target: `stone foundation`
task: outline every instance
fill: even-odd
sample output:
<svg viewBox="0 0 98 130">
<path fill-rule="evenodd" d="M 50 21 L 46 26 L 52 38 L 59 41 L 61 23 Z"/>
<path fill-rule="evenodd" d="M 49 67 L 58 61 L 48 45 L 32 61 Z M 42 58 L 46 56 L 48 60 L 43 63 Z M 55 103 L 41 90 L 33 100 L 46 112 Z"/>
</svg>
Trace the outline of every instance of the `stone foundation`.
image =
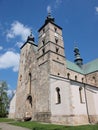
<svg viewBox="0 0 98 130">
<path fill-rule="evenodd" d="M 38 121 L 50 123 L 51 121 L 50 122 L 51 113 L 49 112 L 38 112 L 40 113 L 36 113 L 35 116 L 36 121 Z"/>
<path fill-rule="evenodd" d="M 98 124 L 98 115 L 89 115 L 90 124 L 91 123 Z"/>
<path fill-rule="evenodd" d="M 15 118 L 15 113 L 10 113 L 8 116 L 8 118 L 13 119 Z"/>
<path fill-rule="evenodd" d="M 88 120 L 88 116 L 82 115 L 67 115 L 63 116 L 64 115 L 60 116 L 52 116 L 51 118 L 51 122 L 55 124 L 66 125 L 72 125 L 70 126 L 74 125 L 78 125 L 89 124 Z"/>
</svg>

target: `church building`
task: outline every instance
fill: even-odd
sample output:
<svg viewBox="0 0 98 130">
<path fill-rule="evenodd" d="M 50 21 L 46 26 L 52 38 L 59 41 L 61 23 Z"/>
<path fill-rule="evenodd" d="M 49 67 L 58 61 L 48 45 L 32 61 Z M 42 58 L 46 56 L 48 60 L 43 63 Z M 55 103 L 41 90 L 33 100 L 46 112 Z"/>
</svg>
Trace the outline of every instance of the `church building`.
<svg viewBox="0 0 98 130">
<path fill-rule="evenodd" d="M 67 125 L 76 125 L 94 123 L 98 123 L 98 58 L 86 64 L 83 64 L 83 60 L 80 55 L 78 47 L 74 47 L 74 51 L 75 59 L 73 63 L 66 58 L 64 48 L 64 43 L 62 33 L 62 28 L 56 24 L 55 20 L 49 13 L 43 25 L 39 28 L 38 33 L 39 33 L 38 40 L 38 44 L 35 44 L 34 38 L 32 35 L 28 36 L 27 40 L 21 48 L 20 58 L 20 62 L 18 78 L 18 82 L 16 91 L 15 108 L 14 118 L 23 120 L 29 118 L 33 121 L 38 121 L 58 124 Z M 9 116 L 10 118 L 11 113 L 10 111 Z"/>
</svg>

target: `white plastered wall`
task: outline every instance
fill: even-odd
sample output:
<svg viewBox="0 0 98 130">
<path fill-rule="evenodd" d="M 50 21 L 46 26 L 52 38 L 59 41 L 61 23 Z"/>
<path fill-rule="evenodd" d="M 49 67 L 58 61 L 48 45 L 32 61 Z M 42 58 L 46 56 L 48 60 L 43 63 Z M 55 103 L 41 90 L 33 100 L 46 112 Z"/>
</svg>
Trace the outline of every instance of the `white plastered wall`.
<svg viewBox="0 0 98 130">
<path fill-rule="evenodd" d="M 89 114 L 92 115 L 98 115 L 98 88 L 93 87 L 89 86 L 87 86 L 86 89 L 87 98 L 88 106 Z"/>
<path fill-rule="evenodd" d="M 53 78 L 51 78 L 50 81 L 50 93 L 51 107 L 51 113 L 53 116 L 57 115 L 61 116 L 64 115 L 62 116 L 67 115 L 71 115 L 72 113 L 70 106 L 71 105 L 71 101 L 70 98 L 71 100 L 70 89 L 70 84 L 67 80 L 58 78 L 59 79 Z M 56 100 L 57 102 L 56 97 L 57 95 L 56 90 L 57 86 L 60 90 L 61 102 L 60 104 L 56 104 Z"/>
<path fill-rule="evenodd" d="M 84 87 L 80 85 L 82 84 L 80 84 L 76 82 L 75 81 L 75 85 L 74 83 L 72 84 L 71 85 L 72 101 L 73 107 L 73 113 L 76 115 L 87 115 L 86 102 L 85 100 L 83 103 L 81 103 L 79 89 L 81 87 L 83 87 L 84 90 Z M 84 97 L 81 98 L 85 98 L 85 94 L 85 93 L 84 91 L 84 95 L 81 96 L 84 96 Z"/>
</svg>

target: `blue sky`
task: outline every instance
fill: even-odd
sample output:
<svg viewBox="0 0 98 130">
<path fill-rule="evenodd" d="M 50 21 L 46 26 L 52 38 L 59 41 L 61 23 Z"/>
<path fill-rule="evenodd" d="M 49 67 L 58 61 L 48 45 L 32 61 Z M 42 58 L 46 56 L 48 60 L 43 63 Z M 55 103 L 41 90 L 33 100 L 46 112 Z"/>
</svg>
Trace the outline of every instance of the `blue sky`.
<svg viewBox="0 0 98 130">
<path fill-rule="evenodd" d="M 19 47 L 26 41 L 27 37 L 30 33 L 31 28 L 35 39 L 36 44 L 38 41 L 38 30 L 44 23 L 44 21 L 47 15 L 47 11 L 50 10 L 52 15 L 55 19 L 56 24 L 57 24 L 63 28 L 63 32 L 65 51 L 66 58 L 72 61 L 74 61 L 74 55 L 73 51 L 75 44 L 79 47 L 81 55 L 84 61 L 84 63 L 90 62 L 92 60 L 96 59 L 98 56 L 98 4 L 98 0 L 0 0 L 0 80 L 6 80 L 9 87 L 9 89 L 15 90 L 17 85 L 18 71 L 20 53 L 20 49 Z"/>
</svg>

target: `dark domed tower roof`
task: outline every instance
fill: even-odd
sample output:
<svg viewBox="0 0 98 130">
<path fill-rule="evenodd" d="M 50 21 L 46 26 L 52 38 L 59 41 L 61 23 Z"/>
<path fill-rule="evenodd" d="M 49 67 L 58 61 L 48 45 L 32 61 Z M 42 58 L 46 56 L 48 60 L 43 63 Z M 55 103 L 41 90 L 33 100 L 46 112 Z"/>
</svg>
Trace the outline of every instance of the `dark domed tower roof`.
<svg viewBox="0 0 98 130">
<path fill-rule="evenodd" d="M 83 60 L 80 55 L 79 49 L 80 48 L 76 47 L 74 49 L 74 54 L 75 58 L 74 62 L 80 67 L 82 67 L 83 63 Z"/>
<path fill-rule="evenodd" d="M 28 36 L 27 41 L 28 42 L 33 42 L 31 43 L 35 42 L 34 36 L 32 34 L 32 30 L 30 36 Z"/>
<path fill-rule="evenodd" d="M 49 23 L 50 23 L 56 26 L 61 29 L 63 29 L 55 23 L 55 18 L 52 17 L 50 12 L 49 14 L 48 12 L 48 16 L 46 17 L 44 25 L 38 30 L 39 32 Z"/>
</svg>

